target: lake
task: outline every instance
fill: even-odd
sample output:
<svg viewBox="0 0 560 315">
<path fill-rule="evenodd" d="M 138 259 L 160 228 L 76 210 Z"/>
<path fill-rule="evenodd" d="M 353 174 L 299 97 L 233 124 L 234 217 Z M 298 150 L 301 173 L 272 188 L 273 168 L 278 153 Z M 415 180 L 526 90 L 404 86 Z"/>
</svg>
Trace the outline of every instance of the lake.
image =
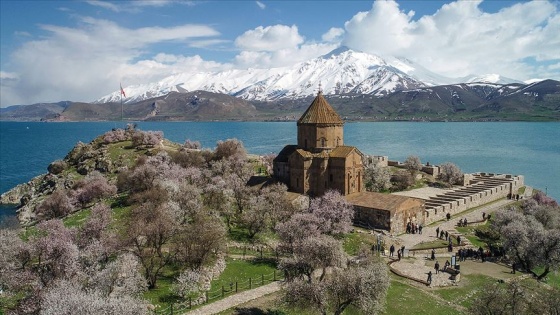
<svg viewBox="0 0 560 315">
<path fill-rule="evenodd" d="M 481 172 L 519 174 L 524 175 L 526 184 L 546 192 L 556 200 L 560 200 L 560 122 L 536 123 L 532 122 L 366 122 L 350 122 L 345 124 L 344 135 L 344 144 L 356 146 L 365 154 L 388 156 L 392 160 L 404 161 L 408 155 L 416 155 L 425 163 L 437 164 L 447 162 L 455 163 L 465 172 Z M 45 172 L 51 161 L 63 158 L 78 141 L 87 142 L 113 128 L 124 128 L 125 122 L 79 122 L 57 123 L 27 122 L 0 122 L 0 193 Z M 138 122 L 138 128 L 145 130 L 162 130 L 166 138 L 181 143 L 188 139 L 199 141 L 206 148 L 214 148 L 217 141 L 232 138 L 241 139 L 249 153 L 259 154 L 276 153 L 286 144 L 297 144 L 296 122 Z M 0 217 L 13 214 L 13 208 L 0 207 Z"/>
</svg>

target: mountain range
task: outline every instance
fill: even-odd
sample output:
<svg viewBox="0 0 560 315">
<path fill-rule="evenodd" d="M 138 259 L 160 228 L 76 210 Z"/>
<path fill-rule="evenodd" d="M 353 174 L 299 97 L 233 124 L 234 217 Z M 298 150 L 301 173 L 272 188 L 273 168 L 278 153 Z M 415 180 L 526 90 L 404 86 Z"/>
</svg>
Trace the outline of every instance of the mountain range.
<svg viewBox="0 0 560 315">
<path fill-rule="evenodd" d="M 171 76 L 157 82 L 125 87 L 126 96 L 123 116 L 127 119 L 142 120 L 291 120 L 299 117 L 319 89 L 341 115 L 354 120 L 560 120 L 560 81 L 546 80 L 528 84 L 495 74 L 450 78 L 434 73 L 407 59 L 392 57 L 381 57 L 341 47 L 325 55 L 288 67 L 265 69 L 237 69 L 220 72 L 182 73 Z M 91 103 L 60 102 L 53 104 L 37 104 L 26 106 L 14 106 L 0 109 L 1 120 L 115 120 L 121 117 L 121 92 L 118 90 Z"/>
</svg>

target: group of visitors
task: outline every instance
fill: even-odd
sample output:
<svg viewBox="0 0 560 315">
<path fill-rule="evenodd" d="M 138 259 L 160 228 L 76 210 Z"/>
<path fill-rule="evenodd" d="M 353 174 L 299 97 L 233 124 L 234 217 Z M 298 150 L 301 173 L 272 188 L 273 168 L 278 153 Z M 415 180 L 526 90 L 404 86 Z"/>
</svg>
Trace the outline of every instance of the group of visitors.
<svg viewBox="0 0 560 315">
<path fill-rule="evenodd" d="M 480 259 L 483 263 L 489 255 L 489 252 L 484 250 L 482 247 L 479 247 L 478 250 L 471 248 L 463 249 L 459 249 L 457 253 L 457 254 L 459 261 L 464 261 L 468 258 L 470 258 L 476 260 Z"/>
<path fill-rule="evenodd" d="M 416 224 L 412 222 L 408 222 L 407 224 L 406 231 L 407 234 L 422 234 L 422 224 Z"/>
<path fill-rule="evenodd" d="M 401 259 L 401 257 L 404 257 L 405 247 L 406 246 L 402 246 L 401 248 L 397 250 L 397 255 L 399 262 Z M 396 249 L 394 245 L 392 244 L 390 247 L 389 251 L 390 257 L 394 257 L 395 249 Z"/>
</svg>

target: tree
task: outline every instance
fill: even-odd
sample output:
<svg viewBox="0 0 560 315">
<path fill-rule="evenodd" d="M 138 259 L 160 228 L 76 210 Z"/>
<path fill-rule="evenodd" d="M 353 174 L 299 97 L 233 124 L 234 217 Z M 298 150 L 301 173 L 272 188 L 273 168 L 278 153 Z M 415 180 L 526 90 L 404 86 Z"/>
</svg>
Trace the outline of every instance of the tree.
<svg viewBox="0 0 560 315">
<path fill-rule="evenodd" d="M 123 315 L 144 314 L 148 313 L 147 303 L 142 300 L 128 296 L 110 297 L 105 296 L 96 290 L 92 290 L 84 291 L 77 283 L 70 281 L 62 280 L 54 284 L 43 296 L 41 308 L 41 314 L 49 315 L 70 314 L 118 314 Z"/>
<path fill-rule="evenodd" d="M 408 156 L 404 163 L 405 168 L 411 172 L 413 174 L 416 172 L 421 170 L 422 168 L 422 164 L 418 156 L 410 155 L 412 156 Z"/>
<path fill-rule="evenodd" d="M 97 291 L 104 297 L 125 297 L 129 296 L 136 297 L 140 297 L 147 288 L 147 283 L 145 278 L 139 272 L 140 265 L 138 259 L 133 255 L 129 253 L 124 253 L 111 262 L 103 269 L 95 274 L 93 278 L 90 282 L 90 286 Z"/>
<path fill-rule="evenodd" d="M 203 214 L 197 214 L 192 221 L 182 227 L 178 233 L 177 237 L 172 249 L 176 254 L 176 258 L 179 262 L 192 270 L 198 270 L 216 259 L 223 251 L 225 247 L 226 235 L 226 230 L 220 218 L 214 216 Z"/>
<path fill-rule="evenodd" d="M 506 252 L 512 256 L 515 262 L 519 263 L 527 272 L 530 272 L 539 280 L 543 278 L 552 270 L 560 266 L 560 233 L 558 233 L 559 225 L 560 220 L 549 220 L 550 216 L 541 214 L 540 211 L 547 211 L 558 212 L 559 208 L 552 208 L 544 207 L 543 210 L 536 211 L 531 214 L 525 214 L 514 208 L 504 209 L 497 211 L 493 217 L 492 223 L 492 227 L 498 231 L 503 240 L 503 245 Z M 533 270 L 537 267 L 544 267 L 542 273 L 538 274 Z M 546 219 L 546 223 L 538 220 Z M 550 214 L 553 216 L 558 216 L 558 214 Z"/>
<path fill-rule="evenodd" d="M 306 281 L 300 278 L 289 278 L 285 286 L 285 291 L 284 300 L 290 305 L 305 308 L 313 308 L 317 310 L 322 314 L 342 314 L 348 306 L 353 305 L 366 314 L 377 314 L 382 310 L 388 287 L 389 287 L 389 278 L 386 265 L 380 260 L 368 261 L 362 265 L 350 266 L 347 268 L 333 268 L 331 274 L 314 282 Z"/>
<path fill-rule="evenodd" d="M 276 225 L 275 229 L 280 239 L 279 250 L 284 253 L 291 254 L 294 252 L 294 245 L 308 237 L 318 237 L 321 233 L 320 226 L 322 222 L 318 217 L 310 213 L 295 213 L 290 219 L 285 222 L 280 222 Z"/>
<path fill-rule="evenodd" d="M 414 179 L 411 173 L 405 171 L 401 171 L 396 174 L 392 177 L 392 180 L 394 184 L 394 188 L 398 191 L 406 190 L 407 189 L 414 184 Z"/>
<path fill-rule="evenodd" d="M 187 139 L 183 145 L 183 148 L 188 149 L 200 150 L 202 147 L 200 142 L 198 141 L 192 141 L 189 139 Z"/>
<path fill-rule="evenodd" d="M 186 269 L 177 277 L 176 281 L 172 287 L 173 292 L 184 299 L 193 294 L 198 294 L 202 292 L 208 291 L 210 288 L 210 275 L 204 270 L 196 270 Z"/>
<path fill-rule="evenodd" d="M 218 141 L 214 154 L 214 159 L 217 160 L 233 158 L 236 159 L 245 159 L 247 154 L 242 142 L 235 138 L 233 139 L 228 139 L 225 141 Z"/>
<path fill-rule="evenodd" d="M 288 281 L 295 279 L 299 279 L 304 280 L 310 283 L 321 282 L 326 275 L 327 268 L 332 267 L 343 267 L 346 262 L 346 255 L 343 250 L 340 242 L 331 236 L 325 235 L 318 235 L 320 236 L 308 237 L 294 244 L 294 248 L 293 257 L 283 258 L 280 263 L 280 267 L 284 272 Z M 320 275 L 316 278 L 313 274 L 316 270 L 320 271 Z"/>
<path fill-rule="evenodd" d="M 475 297 L 472 304 L 469 308 L 469 313 L 476 315 L 536 314 L 551 315 L 555 315 L 560 314 L 560 290 L 555 287 L 541 286 L 537 289 L 525 285 L 518 279 L 513 279 L 505 283 L 496 283 L 492 285 L 482 287 L 479 294 Z"/>
<path fill-rule="evenodd" d="M 57 189 L 39 205 L 36 209 L 37 214 L 42 215 L 45 219 L 49 219 L 58 218 L 64 217 L 74 211 L 74 207 L 72 204 L 65 191 L 61 189 Z"/>
<path fill-rule="evenodd" d="M 353 206 L 337 191 L 331 190 L 327 192 L 321 197 L 312 199 L 310 204 L 309 211 L 321 220 L 322 222 L 320 226 L 322 233 L 334 235 L 346 233 L 350 231 L 354 214 Z"/>
<path fill-rule="evenodd" d="M 167 203 L 159 204 L 145 203 L 132 209 L 129 218 L 128 226 L 126 227 L 125 242 L 129 246 L 131 252 L 139 259 L 144 275 L 148 282 L 148 289 L 155 289 L 157 280 L 165 266 L 172 262 L 175 252 L 168 250 L 164 250 L 164 246 L 170 242 L 175 236 L 178 230 L 178 226 L 172 213 L 172 211 Z"/>
<path fill-rule="evenodd" d="M 163 139 L 163 131 L 147 131 L 135 130 L 132 136 L 132 145 L 135 147 L 152 147 L 160 144 Z"/>
<path fill-rule="evenodd" d="M 73 194 L 73 198 L 83 206 L 100 199 L 109 197 L 116 194 L 117 190 L 116 186 L 108 182 L 107 178 L 102 175 L 98 172 L 93 172 L 82 180 L 74 184 L 72 194 Z"/>
<path fill-rule="evenodd" d="M 455 164 L 448 162 L 440 166 L 440 179 L 445 182 L 451 185 L 458 184 L 462 182 L 463 178 L 463 174 L 459 167 L 458 168 Z"/>
<path fill-rule="evenodd" d="M 392 187 L 391 178 L 391 173 L 388 167 L 384 167 L 376 163 L 372 163 L 365 168 L 364 175 L 365 186 L 368 191 L 372 191 L 376 192 L 385 191 Z"/>
</svg>

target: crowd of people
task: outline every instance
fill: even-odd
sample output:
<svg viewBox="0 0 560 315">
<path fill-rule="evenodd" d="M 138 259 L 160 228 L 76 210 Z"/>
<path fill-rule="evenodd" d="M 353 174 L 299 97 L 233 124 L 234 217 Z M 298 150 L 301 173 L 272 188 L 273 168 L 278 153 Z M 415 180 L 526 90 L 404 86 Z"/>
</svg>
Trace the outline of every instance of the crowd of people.
<svg viewBox="0 0 560 315">
<path fill-rule="evenodd" d="M 422 234 L 422 224 L 417 224 L 412 222 L 408 222 L 407 224 L 406 231 L 407 234 Z"/>
</svg>

